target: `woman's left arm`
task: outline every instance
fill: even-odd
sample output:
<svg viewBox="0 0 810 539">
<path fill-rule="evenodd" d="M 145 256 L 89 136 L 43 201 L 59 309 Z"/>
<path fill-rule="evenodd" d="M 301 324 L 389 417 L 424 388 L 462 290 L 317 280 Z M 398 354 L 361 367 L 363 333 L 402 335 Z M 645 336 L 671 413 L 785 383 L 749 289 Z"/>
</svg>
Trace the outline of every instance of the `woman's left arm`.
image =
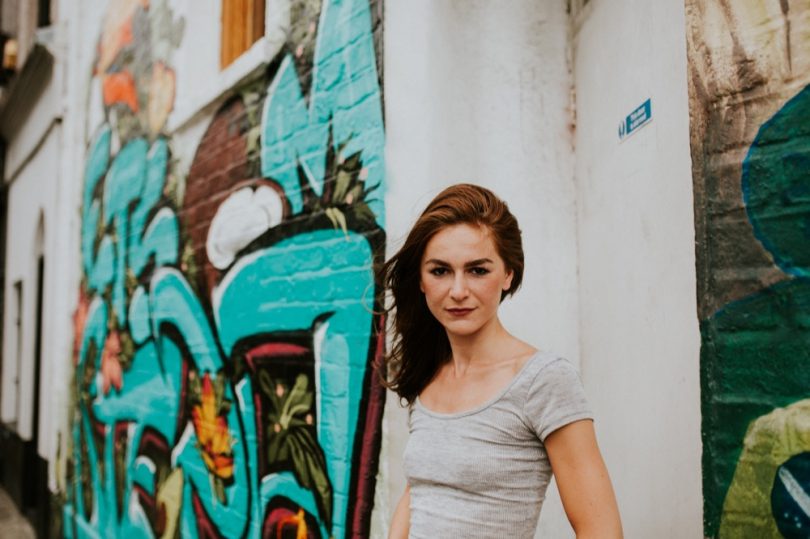
<svg viewBox="0 0 810 539">
<path fill-rule="evenodd" d="M 605 538 L 623 538 L 621 523 L 617 503 L 608 473 L 597 444 L 592 420 L 579 420 L 559 428 L 547 436 L 544 442 L 549 458 L 565 511 L 578 539 Z"/>
</svg>

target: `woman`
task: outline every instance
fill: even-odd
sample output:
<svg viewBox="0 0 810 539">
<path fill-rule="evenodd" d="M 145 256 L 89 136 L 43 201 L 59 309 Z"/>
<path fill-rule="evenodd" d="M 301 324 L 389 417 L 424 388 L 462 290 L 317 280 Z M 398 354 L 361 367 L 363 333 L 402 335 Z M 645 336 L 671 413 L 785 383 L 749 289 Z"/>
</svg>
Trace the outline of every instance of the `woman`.
<svg viewBox="0 0 810 539">
<path fill-rule="evenodd" d="M 385 265 L 383 273 L 393 298 L 395 341 L 389 360 L 391 378 L 389 385 L 410 407 L 410 435 L 404 458 L 408 484 L 392 520 L 389 538 L 458 537 L 468 538 L 533 537 L 550 474 L 554 473 L 564 508 L 577 537 L 622 537 L 621 525 L 614 493 L 596 442 L 590 414 L 577 373 L 567 361 L 539 350 L 508 333 L 497 316 L 500 302 L 519 288 L 523 275 L 523 255 L 520 228 L 504 202 L 484 187 L 462 184 L 447 188 L 430 203 L 410 232 L 402 248 Z"/>
</svg>

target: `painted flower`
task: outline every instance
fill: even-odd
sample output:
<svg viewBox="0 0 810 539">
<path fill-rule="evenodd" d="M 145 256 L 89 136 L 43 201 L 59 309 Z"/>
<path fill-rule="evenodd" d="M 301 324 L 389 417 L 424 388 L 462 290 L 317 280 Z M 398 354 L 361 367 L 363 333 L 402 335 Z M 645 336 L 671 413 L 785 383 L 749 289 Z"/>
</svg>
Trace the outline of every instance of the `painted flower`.
<svg viewBox="0 0 810 539">
<path fill-rule="evenodd" d="M 302 508 L 294 509 L 293 503 L 287 503 L 288 498 L 276 497 L 274 502 L 284 505 L 272 507 L 269 511 L 262 532 L 262 537 L 273 539 L 291 538 L 300 539 L 315 539 L 321 537 L 315 519 Z"/>
<path fill-rule="evenodd" d="M 300 485 L 312 491 L 321 517 L 329 529 L 332 525 L 333 501 L 333 490 L 327 470 L 325 455 L 318 441 L 313 412 L 315 393 L 306 374 L 298 374 L 291 388 L 273 380 L 265 370 L 259 376 L 259 383 L 262 390 L 269 399 L 267 415 L 267 433 L 271 432 L 266 449 L 267 461 L 273 468 L 291 470 Z"/>
<path fill-rule="evenodd" d="M 291 527 L 294 527 L 296 531 L 296 539 L 308 539 L 308 533 L 305 515 L 303 508 L 299 508 L 298 512 L 285 517 L 279 520 L 276 529 L 276 535 L 277 539 L 281 539 L 283 532 Z"/>
<path fill-rule="evenodd" d="M 209 373 L 205 373 L 202 379 L 199 400 L 192 408 L 192 419 L 204 462 L 211 473 L 221 479 L 229 479 L 233 476 L 234 460 L 232 448 L 233 442 L 222 408 L 222 400 L 217 394 Z"/>
<path fill-rule="evenodd" d="M 106 339 L 102 353 L 101 371 L 102 379 L 102 390 L 105 395 L 109 393 L 111 385 L 120 391 L 122 387 L 122 368 L 119 359 L 122 350 L 120 336 L 118 330 L 114 330 L 109 333 Z"/>
</svg>

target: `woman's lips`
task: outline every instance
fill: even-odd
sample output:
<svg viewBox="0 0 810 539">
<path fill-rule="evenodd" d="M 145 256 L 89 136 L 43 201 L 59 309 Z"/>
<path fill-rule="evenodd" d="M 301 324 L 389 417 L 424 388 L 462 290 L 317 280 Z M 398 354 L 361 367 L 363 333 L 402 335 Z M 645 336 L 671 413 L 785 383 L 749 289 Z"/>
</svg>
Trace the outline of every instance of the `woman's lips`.
<svg viewBox="0 0 810 539">
<path fill-rule="evenodd" d="M 450 309 L 446 309 L 447 312 L 454 316 L 463 316 L 468 314 L 474 310 L 473 308 L 454 308 Z"/>
</svg>

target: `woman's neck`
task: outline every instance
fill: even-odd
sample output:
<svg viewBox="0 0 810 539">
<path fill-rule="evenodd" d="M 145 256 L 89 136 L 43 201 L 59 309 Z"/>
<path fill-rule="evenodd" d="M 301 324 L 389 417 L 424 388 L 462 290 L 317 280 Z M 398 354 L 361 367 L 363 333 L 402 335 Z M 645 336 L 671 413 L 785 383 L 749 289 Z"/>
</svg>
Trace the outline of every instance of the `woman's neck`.
<svg viewBox="0 0 810 539">
<path fill-rule="evenodd" d="M 507 331 L 496 317 L 488 324 L 472 335 L 459 335 L 447 334 L 451 349 L 453 369 L 458 374 L 462 374 L 471 366 L 484 366 L 496 362 L 504 357 L 504 354 L 509 355 L 509 351 L 518 340 Z"/>
</svg>

